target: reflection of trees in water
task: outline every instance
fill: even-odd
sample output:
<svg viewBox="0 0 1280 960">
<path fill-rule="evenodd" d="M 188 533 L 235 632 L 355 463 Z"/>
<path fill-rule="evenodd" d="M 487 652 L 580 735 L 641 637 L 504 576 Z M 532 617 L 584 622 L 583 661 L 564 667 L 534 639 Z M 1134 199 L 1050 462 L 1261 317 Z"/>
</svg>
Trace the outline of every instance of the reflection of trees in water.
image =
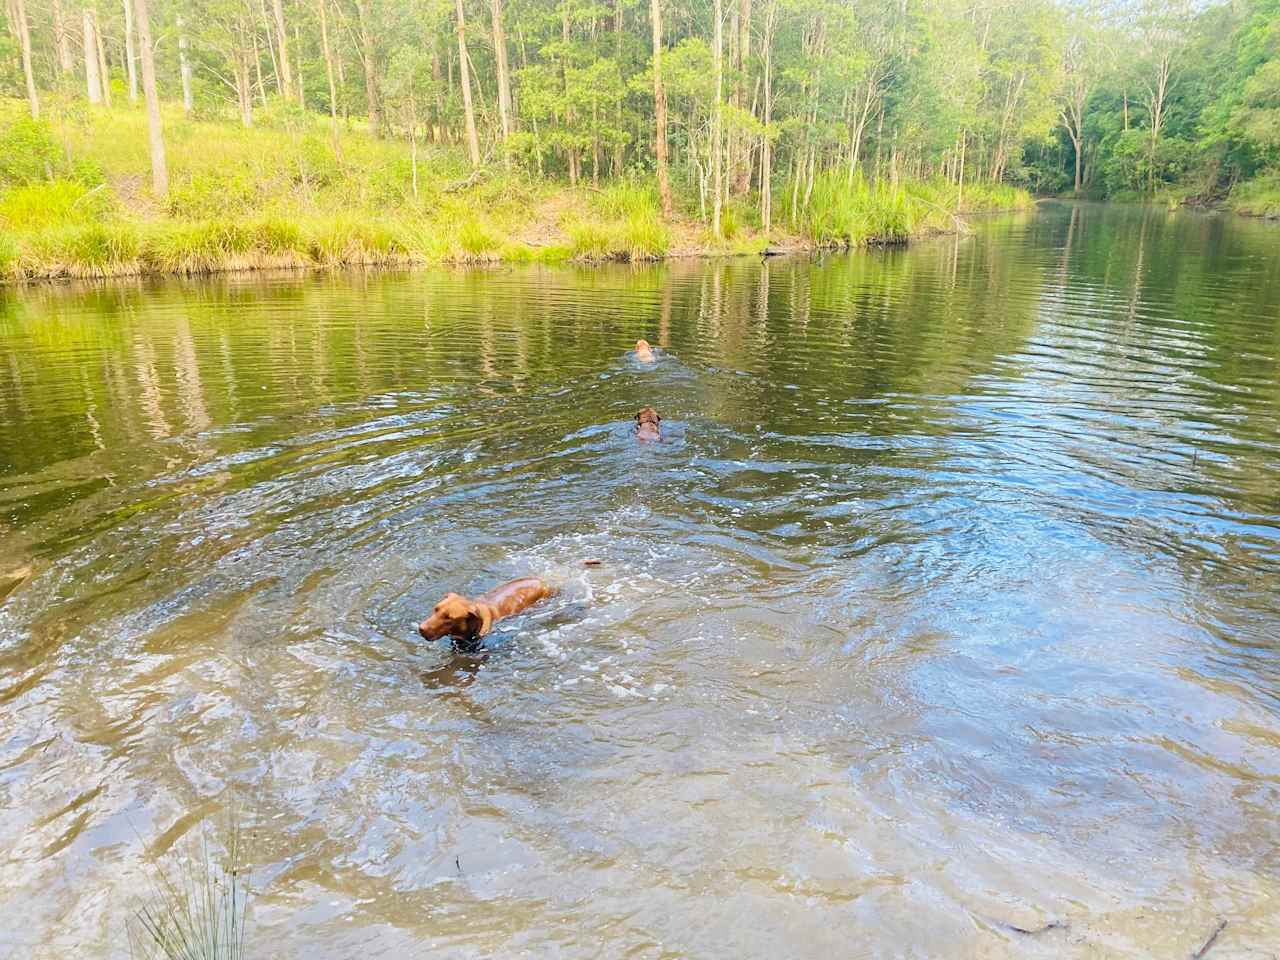
<svg viewBox="0 0 1280 960">
<path fill-rule="evenodd" d="M 1077 206 L 1019 224 L 983 226 L 981 235 L 824 259 L 693 261 L 583 268 L 504 268 L 398 275 L 367 273 L 70 288 L 46 287 L 7 291 L 0 303 L 0 333 L 10 347 L 0 368 L 0 442 L 17 474 L 33 474 L 51 464 L 93 454 L 115 471 L 210 455 L 189 440 L 213 427 L 318 412 L 395 391 L 417 398 L 482 382 L 489 396 L 549 388 L 615 365 L 636 336 L 647 335 L 679 360 L 750 376 L 717 376 L 707 391 L 708 414 L 737 424 L 785 417 L 788 430 L 827 430 L 842 401 L 909 394 L 916 398 L 893 423 L 867 415 L 867 430 L 923 429 L 1003 357 L 1019 352 L 1040 319 L 1057 320 L 1067 306 L 1106 335 L 1088 346 L 1121 371 L 1150 335 L 1149 298 L 1184 325 L 1177 350 L 1200 350 L 1204 378 L 1227 389 L 1204 393 L 1204 402 L 1243 417 L 1230 431 L 1247 437 L 1280 418 L 1280 325 L 1273 320 L 1280 293 L 1280 258 L 1258 256 L 1275 246 L 1251 224 L 1225 228 L 1213 219 Z M 1270 452 L 1237 453 L 1257 477 L 1274 478 Z M 165 449 L 142 438 L 179 440 Z"/>
</svg>

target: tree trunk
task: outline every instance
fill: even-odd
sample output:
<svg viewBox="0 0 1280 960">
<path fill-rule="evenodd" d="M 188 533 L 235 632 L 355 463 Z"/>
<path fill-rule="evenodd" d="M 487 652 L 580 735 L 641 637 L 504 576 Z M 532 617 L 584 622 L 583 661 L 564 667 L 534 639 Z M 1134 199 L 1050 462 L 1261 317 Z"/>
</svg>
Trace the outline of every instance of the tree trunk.
<svg viewBox="0 0 1280 960">
<path fill-rule="evenodd" d="M 87 97 L 90 103 L 96 105 L 102 103 L 100 64 L 98 59 L 95 32 L 93 26 L 92 11 L 87 7 L 82 10 L 82 35 Z"/>
<path fill-rule="evenodd" d="M 368 4 L 368 0 L 359 0 L 357 7 L 361 40 L 362 59 L 364 64 L 369 121 L 375 136 L 381 136 L 383 123 L 376 71 L 376 51 L 373 35 L 370 30 Z"/>
<path fill-rule="evenodd" d="M 191 116 L 194 108 L 192 86 L 192 68 L 188 54 L 189 45 L 187 37 L 184 31 L 182 18 L 178 17 L 176 21 L 179 37 L 178 45 L 179 49 L 180 78 L 183 101 L 184 113 L 187 117 Z"/>
<path fill-rule="evenodd" d="M 739 35 L 735 67 L 738 75 L 735 86 L 734 99 L 735 106 L 741 109 L 746 108 L 746 84 L 749 65 L 752 9 L 752 0 L 738 0 L 738 23 Z M 735 172 L 732 193 L 738 196 L 744 195 L 750 190 L 751 170 L 749 140 L 744 133 L 735 138 L 738 146 L 732 166 Z"/>
<path fill-rule="evenodd" d="M 1081 142 L 1079 138 L 1072 136 L 1075 158 L 1074 185 L 1074 191 L 1076 195 L 1080 194 L 1082 185 L 1082 157 Z"/>
<path fill-rule="evenodd" d="M 14 0 L 14 14 L 21 51 L 21 58 L 30 111 L 33 119 L 38 119 L 40 115 L 40 107 L 37 89 L 34 78 L 32 59 L 32 53 L 29 24 L 27 18 L 24 0 Z"/>
<path fill-rule="evenodd" d="M 306 97 L 303 74 L 300 61 L 293 79 L 296 81 L 297 97 L 298 105 L 304 112 L 306 109 Z M 300 29 L 295 23 L 294 51 L 296 57 L 302 48 Z"/>
<path fill-rule="evenodd" d="M 622 136 L 624 122 L 623 105 L 623 94 L 620 89 L 615 106 L 616 130 L 617 139 L 614 148 L 612 164 L 614 178 L 622 175 L 625 159 L 625 145 Z M 623 76 L 622 54 L 623 46 L 623 0 L 614 0 L 615 63 L 620 77 Z"/>
<path fill-rule="evenodd" d="M 465 39 L 465 21 L 463 0 L 456 0 L 457 24 L 457 36 L 459 49 L 460 71 L 460 79 L 463 97 L 467 143 L 470 161 L 473 168 L 480 167 L 481 159 L 470 84 L 469 63 Z"/>
<path fill-rule="evenodd" d="M 662 68 L 662 52 L 663 48 L 661 10 L 661 0 L 650 0 L 653 46 L 653 61 L 655 114 L 655 150 L 658 186 L 663 217 L 669 218 L 674 214 L 668 167 L 667 107 Z"/>
<path fill-rule="evenodd" d="M 264 25 L 266 34 L 266 44 L 271 65 L 271 70 L 277 89 L 278 94 L 283 98 L 283 83 L 277 53 L 277 46 L 274 35 L 274 18 L 268 11 L 265 0 L 260 0 L 260 16 Z"/>
<path fill-rule="evenodd" d="M 776 20 L 777 0 L 770 0 L 766 15 L 765 31 L 763 40 L 764 72 L 764 87 L 762 111 L 762 122 L 764 129 L 761 148 L 760 209 L 763 232 L 767 238 L 771 228 L 772 186 L 772 146 L 769 128 L 772 117 L 772 44 Z"/>
<path fill-rule="evenodd" d="M 147 0 L 133 0 L 138 32 L 143 90 L 147 108 L 152 174 L 153 192 L 160 198 L 166 197 L 168 190 L 168 175 L 159 98 L 156 80 Z"/>
<path fill-rule="evenodd" d="M 502 0 L 491 0 L 492 29 L 497 79 L 497 96 L 503 145 L 504 162 L 510 168 L 511 159 L 506 150 L 506 143 L 512 131 L 511 98 L 509 72 L 503 17 Z"/>
<path fill-rule="evenodd" d="M 100 86 L 104 105 L 109 109 L 112 104 L 110 90 L 110 78 L 109 69 L 100 21 L 96 10 L 93 10 L 93 19 L 95 44 L 99 70 Z"/>
<path fill-rule="evenodd" d="M 723 81 L 723 0 L 713 0 L 714 35 L 713 52 L 714 60 L 715 90 L 715 102 L 713 107 L 712 122 L 713 211 L 712 224 L 713 234 L 718 240 L 721 236 L 721 216 L 723 195 L 722 116 Z"/>
<path fill-rule="evenodd" d="M 275 31 L 277 42 L 282 95 L 286 101 L 292 101 L 294 97 L 292 72 L 290 66 L 287 45 L 287 33 L 282 0 L 273 0 L 273 8 L 275 27 Z"/>
<path fill-rule="evenodd" d="M 322 54 L 324 59 L 330 100 L 331 128 L 336 152 L 339 143 L 338 124 L 338 101 L 333 56 L 329 41 L 327 25 L 327 8 L 328 0 L 317 0 L 316 4 L 318 13 L 321 34 Z"/>
<path fill-rule="evenodd" d="M 264 110 L 266 106 L 265 84 L 262 69 L 260 52 L 258 46 L 256 29 L 251 35 L 252 39 L 253 61 L 255 67 L 256 77 L 256 83 L 258 90 L 260 104 Z"/>
<path fill-rule="evenodd" d="M 125 43 L 126 61 L 130 102 L 135 105 L 138 100 L 138 80 L 134 33 L 133 12 L 130 0 L 123 0 L 125 35 Z"/>
<path fill-rule="evenodd" d="M 56 59 L 59 75 L 65 77 L 70 76 L 74 71 L 74 63 L 68 38 L 68 30 L 60 0 L 53 0 L 52 7 L 52 16 Z M 19 16 L 20 25 L 24 18 Z M 29 26 L 27 31 L 29 44 Z"/>
</svg>

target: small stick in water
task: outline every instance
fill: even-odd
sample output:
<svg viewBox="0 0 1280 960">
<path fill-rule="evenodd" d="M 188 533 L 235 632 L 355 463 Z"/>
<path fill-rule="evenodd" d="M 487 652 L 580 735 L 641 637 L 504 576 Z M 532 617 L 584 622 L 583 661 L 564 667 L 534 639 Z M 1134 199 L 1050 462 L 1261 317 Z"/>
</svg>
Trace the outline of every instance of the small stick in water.
<svg viewBox="0 0 1280 960">
<path fill-rule="evenodd" d="M 1226 927 L 1228 922 L 1225 918 L 1221 918 L 1211 933 L 1198 950 L 1191 955 L 1191 960 L 1201 960 L 1213 946 L 1221 933 Z"/>
<path fill-rule="evenodd" d="M 583 565 L 587 567 L 593 567 L 602 565 L 603 561 L 598 558 L 587 558 L 582 561 Z"/>
</svg>

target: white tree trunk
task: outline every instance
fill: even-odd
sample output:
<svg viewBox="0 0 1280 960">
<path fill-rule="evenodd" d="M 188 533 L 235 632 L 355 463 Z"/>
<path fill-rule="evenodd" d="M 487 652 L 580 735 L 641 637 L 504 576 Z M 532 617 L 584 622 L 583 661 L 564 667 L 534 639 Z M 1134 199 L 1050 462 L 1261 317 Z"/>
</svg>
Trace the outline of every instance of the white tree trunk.
<svg viewBox="0 0 1280 960">
<path fill-rule="evenodd" d="M 177 20 L 180 72 L 180 76 L 184 110 L 185 115 L 190 117 L 193 111 L 192 68 L 188 54 L 189 45 L 187 36 L 184 31 L 182 18 L 178 16 Z"/>
<path fill-rule="evenodd" d="M 138 100 L 138 77 L 134 35 L 133 12 L 130 0 L 123 0 L 125 32 L 125 39 L 126 61 L 130 102 L 136 104 Z"/>
<path fill-rule="evenodd" d="M 40 114 L 40 107 L 37 89 L 34 78 L 29 24 L 25 8 L 24 0 L 14 0 L 14 14 L 20 43 L 22 64 L 31 115 L 33 119 L 38 119 Z"/>
<path fill-rule="evenodd" d="M 110 79 L 109 69 L 100 22 L 95 9 L 93 16 L 95 43 L 99 67 L 100 87 L 104 105 L 111 108 Z"/>
<path fill-rule="evenodd" d="M 91 9 L 85 8 L 82 12 L 82 34 L 87 96 L 90 103 L 96 105 L 101 103 L 102 99 L 100 70 Z"/>
<path fill-rule="evenodd" d="M 722 109 L 723 87 L 723 0 L 714 0 L 713 7 L 715 96 L 712 118 L 712 122 L 713 212 L 712 224 L 713 234 L 717 239 L 721 237 L 721 215 L 723 191 L 722 186 L 723 175 L 722 168 Z"/>
<path fill-rule="evenodd" d="M 168 175 L 159 98 L 156 78 L 148 8 L 148 0 L 133 0 L 138 32 L 142 85 L 147 107 L 153 190 L 157 197 L 164 198 L 168 191 Z"/>
<path fill-rule="evenodd" d="M 478 168 L 481 162 L 481 158 L 476 127 L 469 72 L 469 61 L 465 39 L 465 25 L 463 0 L 456 0 L 457 22 L 457 33 L 460 63 L 460 78 L 463 96 L 468 153 L 473 168 Z"/>
</svg>

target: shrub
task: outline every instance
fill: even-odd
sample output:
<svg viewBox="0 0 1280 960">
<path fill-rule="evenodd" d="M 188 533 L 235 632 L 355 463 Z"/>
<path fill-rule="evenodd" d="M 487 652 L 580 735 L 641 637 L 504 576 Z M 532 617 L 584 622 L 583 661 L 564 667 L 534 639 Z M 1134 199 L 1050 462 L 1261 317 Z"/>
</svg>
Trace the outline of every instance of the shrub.
<svg viewBox="0 0 1280 960">
<path fill-rule="evenodd" d="M 19 117 L 0 125 L 0 183 L 15 184 L 25 184 L 44 179 L 56 164 L 59 152 L 50 127 L 45 121 L 32 119 L 28 117 Z"/>
</svg>

